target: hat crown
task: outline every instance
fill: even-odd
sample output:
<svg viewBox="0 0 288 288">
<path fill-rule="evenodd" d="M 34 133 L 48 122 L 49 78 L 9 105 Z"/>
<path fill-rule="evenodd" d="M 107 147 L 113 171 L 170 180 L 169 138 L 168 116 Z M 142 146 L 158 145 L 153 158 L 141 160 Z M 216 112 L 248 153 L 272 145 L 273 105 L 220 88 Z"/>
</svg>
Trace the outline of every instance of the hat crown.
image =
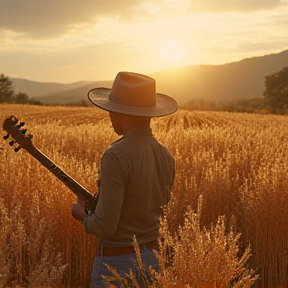
<svg viewBox="0 0 288 288">
<path fill-rule="evenodd" d="M 156 105 L 156 84 L 154 79 L 145 75 L 129 72 L 119 72 L 114 80 L 112 88 L 109 96 L 109 100 L 113 102 L 130 106 L 147 107 Z"/>
</svg>

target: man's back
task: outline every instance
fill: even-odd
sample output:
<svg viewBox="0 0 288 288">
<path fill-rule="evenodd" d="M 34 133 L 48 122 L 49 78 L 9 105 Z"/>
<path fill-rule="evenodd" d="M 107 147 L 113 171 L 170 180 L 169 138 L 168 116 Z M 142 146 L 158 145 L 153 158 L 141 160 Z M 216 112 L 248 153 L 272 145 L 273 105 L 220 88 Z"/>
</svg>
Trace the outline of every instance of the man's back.
<svg viewBox="0 0 288 288">
<path fill-rule="evenodd" d="M 139 243 L 144 243 L 154 240 L 158 237 L 158 220 L 162 213 L 162 207 L 168 203 L 170 191 L 174 177 L 174 160 L 169 151 L 155 139 L 149 126 L 143 126 L 132 129 L 126 133 L 122 139 L 112 144 L 110 148 L 106 150 L 102 157 L 101 165 L 100 184 L 100 195 L 99 200 L 95 214 L 97 218 L 101 219 L 101 232 L 96 234 L 105 246 L 129 246 L 132 242 L 133 235 L 136 235 Z M 89 232 L 89 226 L 85 226 L 88 228 L 87 232 Z"/>
</svg>

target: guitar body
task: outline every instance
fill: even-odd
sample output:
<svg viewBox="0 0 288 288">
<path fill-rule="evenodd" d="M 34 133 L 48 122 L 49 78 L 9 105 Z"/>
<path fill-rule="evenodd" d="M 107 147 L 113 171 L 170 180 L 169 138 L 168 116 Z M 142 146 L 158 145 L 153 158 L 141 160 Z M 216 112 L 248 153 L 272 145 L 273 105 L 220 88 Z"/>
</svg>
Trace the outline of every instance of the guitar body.
<svg viewBox="0 0 288 288">
<path fill-rule="evenodd" d="M 97 194 L 92 194 L 70 176 L 67 174 L 44 154 L 34 146 L 31 140 L 34 136 L 30 134 L 26 135 L 27 129 L 22 128 L 25 124 L 24 122 L 20 122 L 15 116 L 10 116 L 5 119 L 3 123 L 3 130 L 9 133 L 3 137 L 5 141 L 11 136 L 13 140 L 9 142 L 10 147 L 17 143 L 20 145 L 13 150 L 17 152 L 22 148 L 24 149 L 32 156 L 37 160 L 55 176 L 67 187 L 76 195 L 85 202 L 85 206 L 89 211 L 94 212 L 97 204 L 98 196 Z"/>
</svg>

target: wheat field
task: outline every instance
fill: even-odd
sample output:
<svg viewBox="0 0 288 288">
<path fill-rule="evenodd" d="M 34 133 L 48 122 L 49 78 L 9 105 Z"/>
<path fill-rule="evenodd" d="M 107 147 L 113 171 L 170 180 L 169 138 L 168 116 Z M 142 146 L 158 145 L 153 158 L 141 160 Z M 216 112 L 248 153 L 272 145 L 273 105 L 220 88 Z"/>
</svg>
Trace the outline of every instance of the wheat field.
<svg viewBox="0 0 288 288">
<path fill-rule="evenodd" d="M 161 226 L 161 233 L 165 246 L 159 256 L 162 271 L 154 287 L 249 287 L 255 282 L 258 274 L 263 287 L 287 287 L 288 203 L 288 117 L 282 116 L 190 111 L 179 110 L 175 115 L 153 119 L 152 126 L 156 138 L 170 149 L 176 160 L 176 173 L 171 199 Z M 97 239 L 84 233 L 83 226 L 71 217 L 71 206 L 77 197 L 38 162 L 23 149 L 16 153 L 8 144 L 9 139 L 0 143 L 0 217 L 1 221 L 0 248 L 0 287 L 89 287 L 91 266 L 97 251 Z M 1 104 L 0 109 L 1 124 L 7 115 L 15 115 L 20 121 L 25 121 L 28 132 L 34 135 L 33 144 L 71 176 L 91 192 L 96 192 L 96 184 L 99 174 L 99 165 L 102 152 L 119 137 L 114 133 L 106 112 L 93 107 L 50 107 Z M 167 260 L 167 246 L 173 251 L 173 259 Z"/>
</svg>

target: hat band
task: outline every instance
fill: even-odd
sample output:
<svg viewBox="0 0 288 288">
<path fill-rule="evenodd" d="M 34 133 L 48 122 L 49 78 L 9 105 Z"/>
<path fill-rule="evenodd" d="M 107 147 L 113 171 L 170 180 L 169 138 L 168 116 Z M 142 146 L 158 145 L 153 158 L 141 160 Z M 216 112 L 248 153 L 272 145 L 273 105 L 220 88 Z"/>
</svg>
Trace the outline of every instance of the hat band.
<svg viewBox="0 0 288 288">
<path fill-rule="evenodd" d="M 113 91 L 110 91 L 109 96 L 109 100 L 118 104 L 127 105 L 127 106 L 142 107 L 151 107 L 156 106 L 156 101 L 153 103 L 139 103 L 139 102 L 137 103 L 129 101 L 126 100 L 128 99 L 123 100 L 118 97 L 113 96 L 111 92 Z"/>
</svg>

